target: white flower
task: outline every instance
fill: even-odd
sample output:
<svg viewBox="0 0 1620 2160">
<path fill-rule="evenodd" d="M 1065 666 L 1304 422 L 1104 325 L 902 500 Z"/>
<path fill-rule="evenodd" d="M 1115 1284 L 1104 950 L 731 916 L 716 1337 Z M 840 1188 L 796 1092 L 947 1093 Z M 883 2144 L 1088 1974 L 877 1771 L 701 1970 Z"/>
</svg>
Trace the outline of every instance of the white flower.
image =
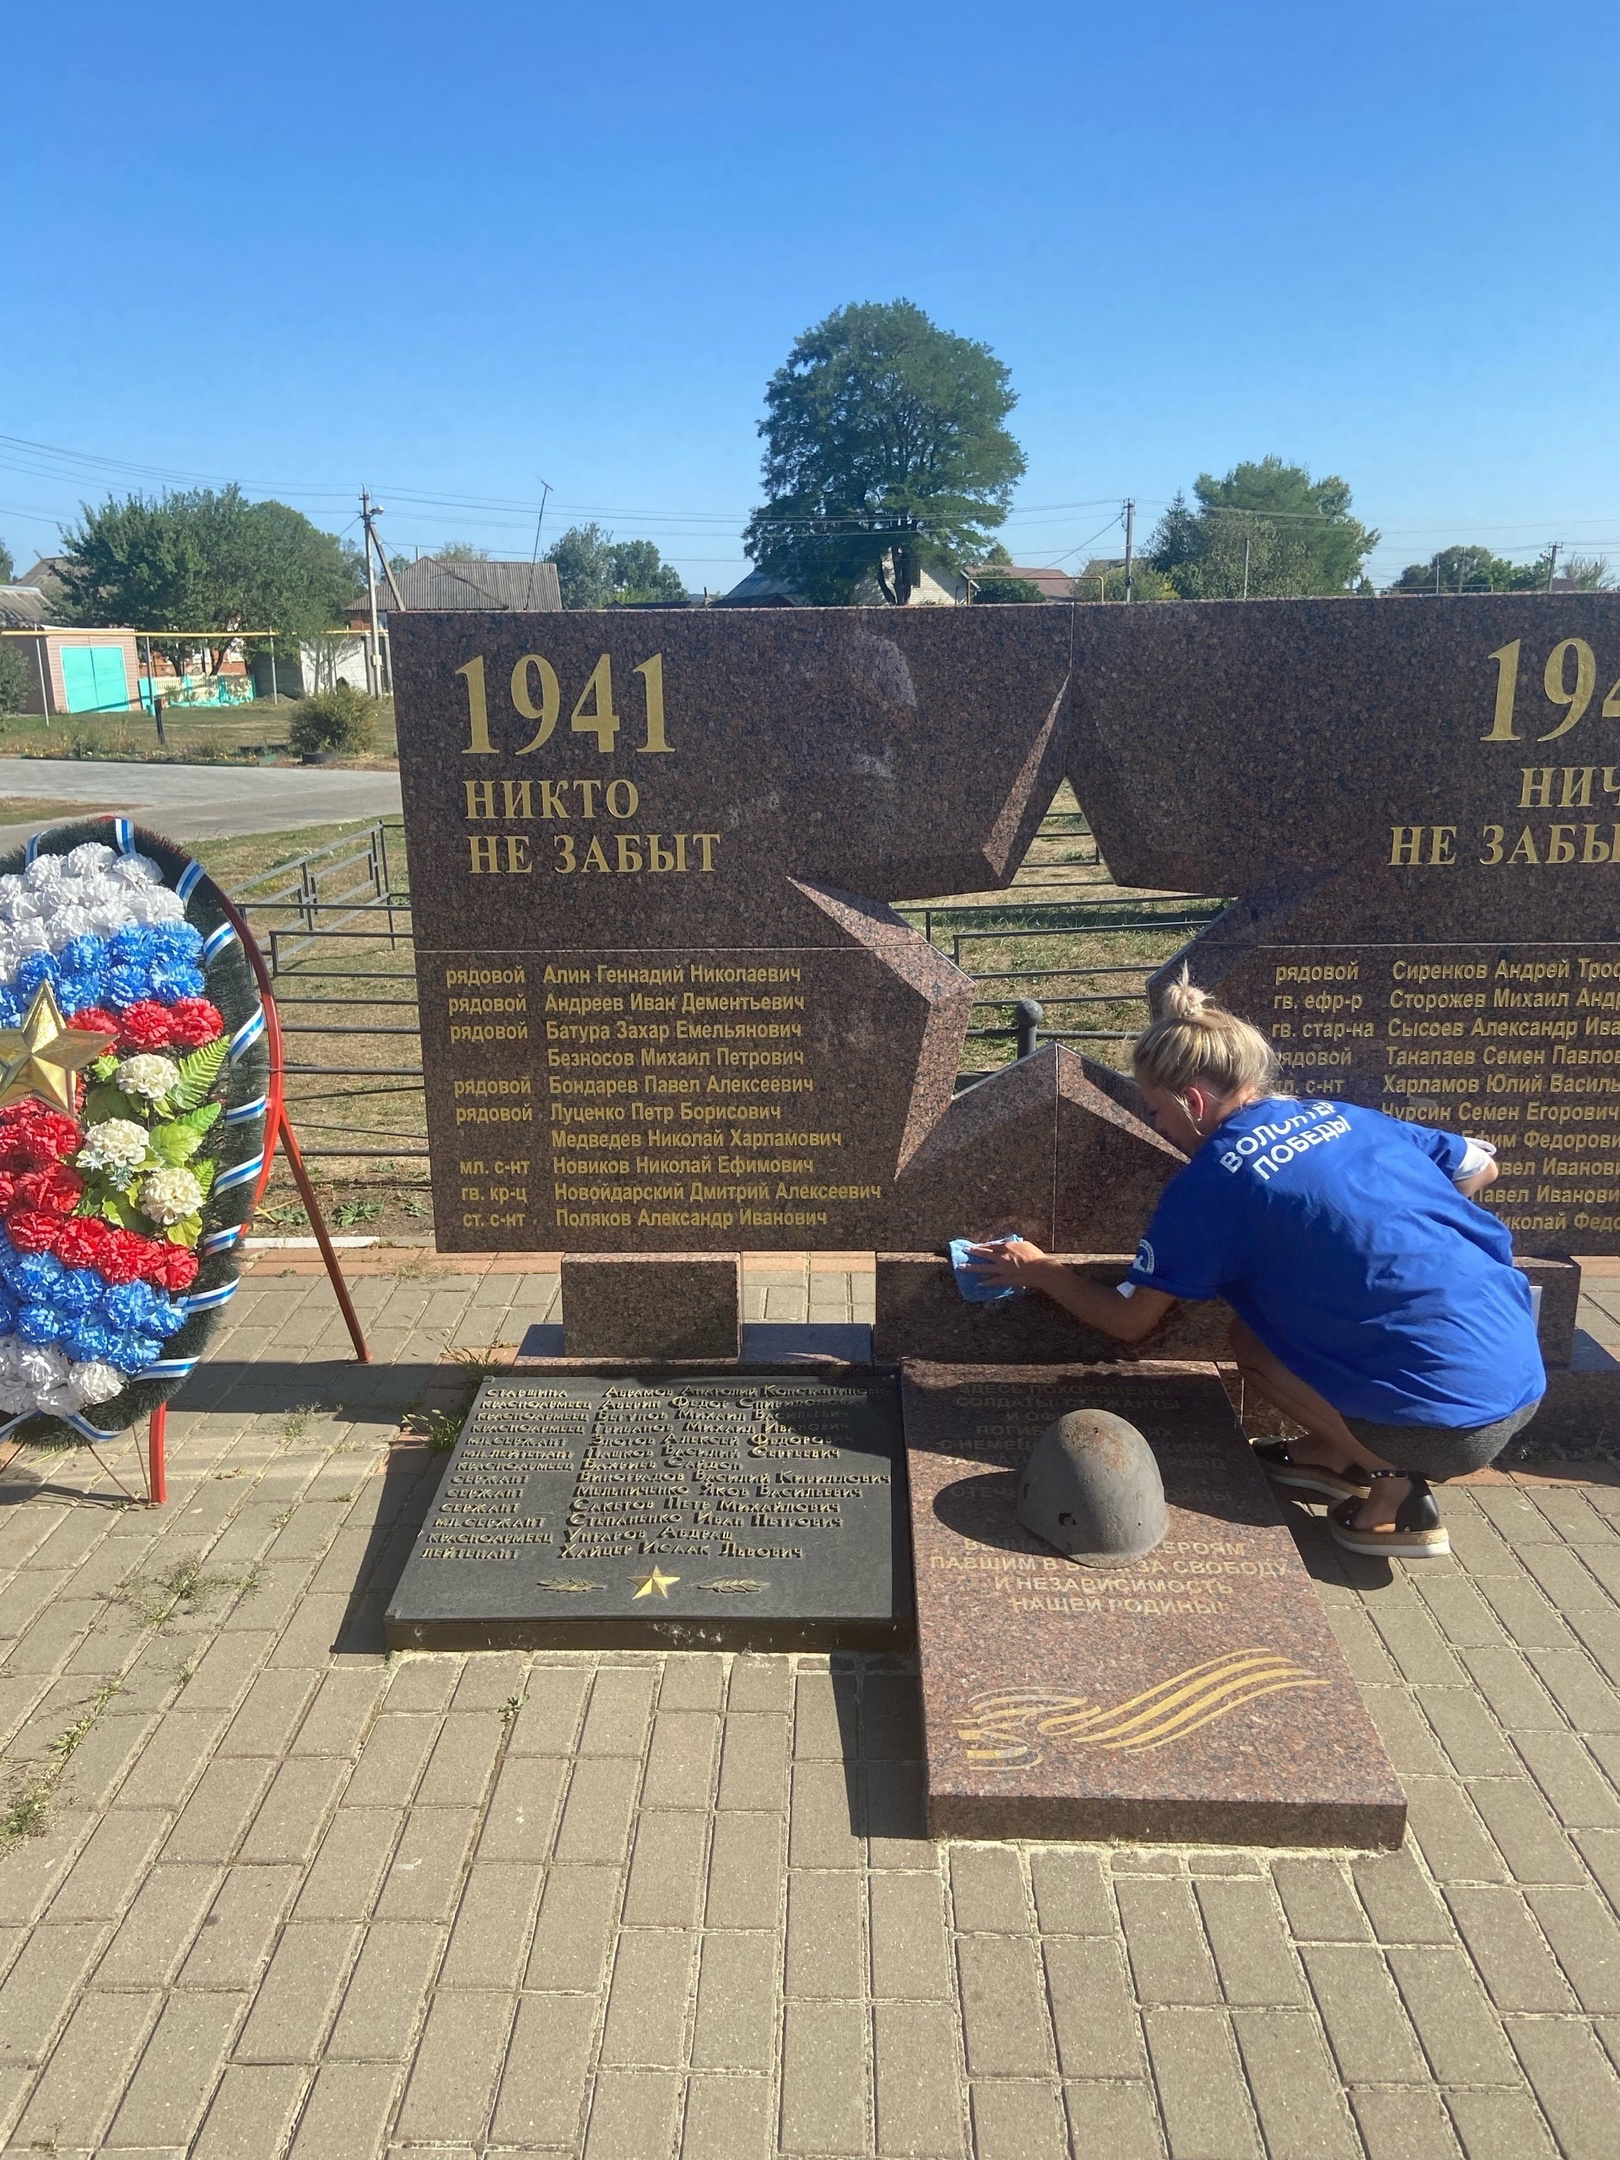
<svg viewBox="0 0 1620 2160">
<path fill-rule="evenodd" d="M 150 1219 L 164 1226 L 178 1222 L 200 1210 L 204 1199 L 203 1189 L 195 1176 L 187 1169 L 176 1167 L 154 1170 L 144 1180 L 139 1188 L 138 1205 Z"/>
<path fill-rule="evenodd" d="M 138 854 L 120 856 L 109 865 L 108 874 L 122 884 L 130 886 L 161 885 L 163 881 L 162 869 L 154 860 Z"/>
<path fill-rule="evenodd" d="M 75 1365 L 71 1368 L 70 1383 L 80 1404 L 92 1404 L 105 1401 L 120 1392 L 125 1384 L 125 1376 L 111 1365 L 98 1361 Z"/>
<path fill-rule="evenodd" d="M 28 864 L 23 874 L 23 884 L 26 891 L 36 894 L 46 887 L 54 887 L 63 882 L 66 872 L 61 858 L 51 854 L 41 854 Z"/>
<path fill-rule="evenodd" d="M 154 1054 L 136 1054 L 122 1060 L 117 1067 L 116 1084 L 124 1094 L 156 1101 L 169 1094 L 178 1086 L 180 1078 L 178 1066 L 168 1058 Z"/>
<path fill-rule="evenodd" d="M 68 868 L 76 877 L 85 878 L 94 873 L 104 871 L 114 859 L 113 849 L 101 843 L 81 843 L 70 851 L 65 858 Z"/>
<path fill-rule="evenodd" d="M 148 1133 L 142 1125 L 128 1119 L 112 1118 L 88 1127 L 76 1161 L 84 1169 L 127 1170 L 136 1168 L 145 1158 L 148 1151 Z M 164 1063 L 168 1061 L 154 1059 L 147 1062 Z"/>
</svg>

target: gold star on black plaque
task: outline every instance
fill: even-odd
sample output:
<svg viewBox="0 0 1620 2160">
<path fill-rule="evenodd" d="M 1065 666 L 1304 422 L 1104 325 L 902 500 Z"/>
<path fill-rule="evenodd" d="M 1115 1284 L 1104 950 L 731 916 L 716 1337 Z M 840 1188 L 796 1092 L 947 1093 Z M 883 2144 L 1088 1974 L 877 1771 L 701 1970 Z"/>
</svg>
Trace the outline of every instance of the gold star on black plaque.
<svg viewBox="0 0 1620 2160">
<path fill-rule="evenodd" d="M 75 1073 L 115 1046 L 117 1036 L 103 1031 L 72 1028 L 65 1023 L 49 982 L 37 991 L 20 1028 L 0 1029 L 0 1108 L 33 1096 L 72 1116 L 75 1109 Z"/>
<path fill-rule="evenodd" d="M 667 1600 L 669 1589 L 681 1579 L 677 1576 L 665 1574 L 655 1561 L 654 1567 L 633 1593 L 634 1599 L 645 1598 L 655 1594 Z"/>
</svg>

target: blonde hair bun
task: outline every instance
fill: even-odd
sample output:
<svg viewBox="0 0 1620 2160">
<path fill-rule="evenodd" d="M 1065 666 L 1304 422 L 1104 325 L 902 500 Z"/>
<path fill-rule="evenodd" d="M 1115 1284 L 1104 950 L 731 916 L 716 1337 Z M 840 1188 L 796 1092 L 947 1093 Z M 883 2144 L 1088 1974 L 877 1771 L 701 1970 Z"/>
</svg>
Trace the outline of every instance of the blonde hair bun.
<svg viewBox="0 0 1620 2160">
<path fill-rule="evenodd" d="M 1133 1045 L 1133 1064 L 1137 1079 L 1179 1096 L 1185 1088 L 1197 1083 L 1217 1097 L 1272 1093 L 1277 1081 L 1276 1059 L 1269 1040 L 1249 1023 L 1226 1010 L 1189 979 L 1185 963 L 1179 974 L 1161 988 L 1159 1014 Z"/>
<path fill-rule="evenodd" d="M 1181 975 L 1166 986 L 1161 999 L 1162 1011 L 1165 1016 L 1181 1021 L 1196 1022 L 1220 1011 L 1213 998 L 1205 991 L 1191 982 L 1184 966 Z"/>
</svg>

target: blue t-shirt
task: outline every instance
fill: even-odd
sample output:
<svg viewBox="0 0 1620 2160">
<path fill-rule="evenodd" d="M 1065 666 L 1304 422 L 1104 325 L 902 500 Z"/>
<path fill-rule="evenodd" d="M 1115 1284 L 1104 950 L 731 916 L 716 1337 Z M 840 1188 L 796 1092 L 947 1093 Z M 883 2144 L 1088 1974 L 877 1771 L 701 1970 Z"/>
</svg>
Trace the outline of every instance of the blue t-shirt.
<svg viewBox="0 0 1620 2160">
<path fill-rule="evenodd" d="M 1458 1428 L 1491 1423 L 1540 1398 L 1546 1386 L 1526 1276 L 1513 1266 L 1509 1231 L 1450 1182 L 1466 1153 L 1464 1139 L 1355 1106 L 1273 1097 L 1247 1105 L 1225 1120 L 1165 1189 L 1127 1280 L 1184 1299 L 1224 1298 L 1276 1356 L 1343 1414 L 1390 1424 Z"/>
</svg>

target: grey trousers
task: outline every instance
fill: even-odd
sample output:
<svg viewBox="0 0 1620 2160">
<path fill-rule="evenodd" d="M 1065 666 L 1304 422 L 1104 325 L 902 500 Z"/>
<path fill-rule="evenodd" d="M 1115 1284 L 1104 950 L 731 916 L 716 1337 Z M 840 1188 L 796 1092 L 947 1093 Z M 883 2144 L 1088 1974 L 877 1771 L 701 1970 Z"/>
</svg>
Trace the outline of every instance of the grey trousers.
<svg viewBox="0 0 1620 2160">
<path fill-rule="evenodd" d="M 1487 1466 L 1497 1458 L 1511 1439 L 1529 1423 L 1540 1407 L 1540 1398 L 1504 1418 L 1482 1426 L 1459 1428 L 1388 1424 L 1347 1415 L 1343 1420 L 1358 1441 L 1389 1464 L 1439 1483 Z"/>
</svg>

